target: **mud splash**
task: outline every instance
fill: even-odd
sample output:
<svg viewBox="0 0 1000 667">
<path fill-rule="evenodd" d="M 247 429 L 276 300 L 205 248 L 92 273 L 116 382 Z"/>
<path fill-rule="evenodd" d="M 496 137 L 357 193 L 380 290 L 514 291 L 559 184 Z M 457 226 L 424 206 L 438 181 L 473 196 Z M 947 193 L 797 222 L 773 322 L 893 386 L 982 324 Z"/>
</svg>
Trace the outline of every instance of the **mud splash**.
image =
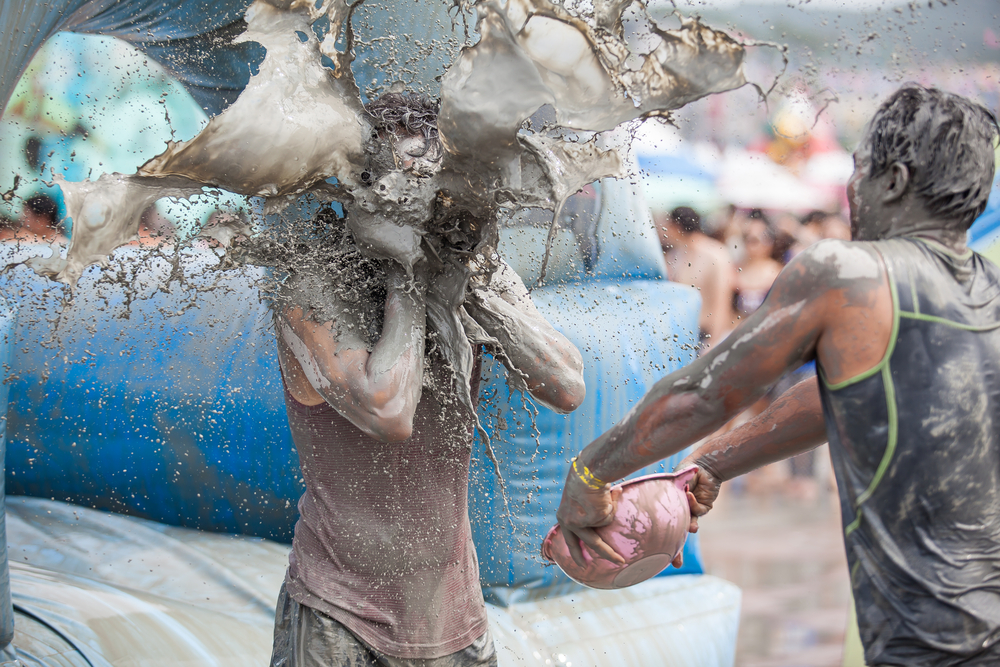
<svg viewBox="0 0 1000 667">
<path fill-rule="evenodd" d="M 463 305 L 468 297 L 478 310 L 489 309 L 491 276 L 503 263 L 495 251 L 499 212 L 531 207 L 553 210 L 555 221 L 566 198 L 597 179 L 622 175 L 622 159 L 608 137 L 621 123 L 661 115 L 703 96 L 744 85 L 743 47 L 729 36 L 688 18 L 675 30 L 664 30 L 649 17 L 642 3 L 597 1 L 590 11 L 574 11 L 546 0 L 491 0 L 454 7 L 465 25 L 474 10 L 479 26 L 441 79 L 439 128 L 442 150 L 436 160 L 418 167 L 397 165 L 373 176 L 366 171 L 378 142 L 351 70 L 354 41 L 351 16 L 362 1 L 256 0 L 246 14 L 248 29 L 240 39 L 261 42 L 268 54 L 237 101 L 188 142 L 174 143 L 131 175 L 111 174 L 94 182 L 62 183 L 75 229 L 65 260 L 55 254 L 26 262 L 36 271 L 73 286 L 87 264 L 105 264 L 108 253 L 135 236 L 142 210 L 160 196 L 188 197 L 209 186 L 263 199 L 263 211 L 279 211 L 305 194 L 342 204 L 352 234 L 364 256 L 400 263 L 412 277 L 415 265 L 426 262 L 433 277 L 426 294 L 428 329 L 453 372 L 461 402 L 472 409 L 469 384 L 473 361 L 468 341 L 483 338 Z M 275 250 L 274 238 L 238 225 L 204 232 L 228 245 L 235 237 L 251 237 L 220 264 L 250 262 L 291 270 L 309 260 L 305 255 Z M 513 331 L 504 342 L 489 340 L 496 349 L 518 344 Z M 326 26 L 322 41 L 314 29 Z M 518 355 L 499 350 L 508 361 Z"/>
<path fill-rule="evenodd" d="M 281 10 L 259 0 L 246 11 L 247 31 L 235 41 L 256 41 L 266 48 L 266 56 L 259 70 L 233 105 L 216 117 L 191 141 L 168 144 L 168 150 L 139 167 L 138 174 L 149 177 L 177 176 L 245 195 L 271 198 L 299 194 L 332 177 L 352 186 L 363 159 L 363 145 L 368 132 L 360 95 L 348 66 L 339 66 L 335 71 L 323 66 L 321 46 L 305 13 Z"/>
</svg>

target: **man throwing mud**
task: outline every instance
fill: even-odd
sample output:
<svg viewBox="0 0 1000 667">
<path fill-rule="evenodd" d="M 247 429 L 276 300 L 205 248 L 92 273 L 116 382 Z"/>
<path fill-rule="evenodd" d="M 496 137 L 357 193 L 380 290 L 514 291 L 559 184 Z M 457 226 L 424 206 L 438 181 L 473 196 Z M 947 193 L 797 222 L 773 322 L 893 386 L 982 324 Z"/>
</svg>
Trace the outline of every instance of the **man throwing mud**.
<svg viewBox="0 0 1000 667">
<path fill-rule="evenodd" d="M 841 499 L 845 540 L 861 635 L 868 665 L 1000 665 L 1000 269 L 965 247 L 966 229 L 985 208 L 993 175 L 997 121 L 989 111 L 960 97 L 911 84 L 894 93 L 877 111 L 855 155 L 855 172 L 848 186 L 854 242 L 824 241 L 805 250 L 780 274 L 763 306 L 709 354 L 659 382 L 623 421 L 586 448 L 578 458 L 594 479 L 569 474 L 558 516 L 577 560 L 585 549 L 610 560 L 621 560 L 593 530 L 609 521 L 615 502 L 606 484 L 663 458 L 702 438 L 763 395 L 784 373 L 815 358 L 820 374 L 819 391 L 806 382 L 792 389 L 747 428 L 703 445 L 689 460 L 700 466 L 691 502 L 694 515 L 708 512 L 721 480 L 829 440 Z"/>
<path fill-rule="evenodd" d="M 442 266 L 421 260 L 410 279 L 399 264 L 363 257 L 342 219 L 329 211 L 318 217 L 324 250 L 293 269 L 275 308 L 275 324 L 289 420 L 305 483 L 287 574 L 277 605 L 272 667 L 407 665 L 452 667 L 496 664 L 467 511 L 468 473 L 475 420 L 459 392 L 478 391 L 478 363 L 470 384 L 456 381 L 454 370 L 443 361 L 441 336 L 428 338 L 429 292 L 467 294 L 467 328 L 480 331 L 502 344 L 506 362 L 538 400 L 559 411 L 572 411 L 585 397 L 580 352 L 538 314 L 519 278 L 503 262 L 491 279 L 480 280 L 468 289 Z M 437 106 L 414 96 L 393 94 L 382 97 L 368 108 L 386 151 L 373 155 L 364 179 L 373 183 L 389 169 L 407 174 L 432 172 L 441 155 L 435 126 Z"/>
</svg>

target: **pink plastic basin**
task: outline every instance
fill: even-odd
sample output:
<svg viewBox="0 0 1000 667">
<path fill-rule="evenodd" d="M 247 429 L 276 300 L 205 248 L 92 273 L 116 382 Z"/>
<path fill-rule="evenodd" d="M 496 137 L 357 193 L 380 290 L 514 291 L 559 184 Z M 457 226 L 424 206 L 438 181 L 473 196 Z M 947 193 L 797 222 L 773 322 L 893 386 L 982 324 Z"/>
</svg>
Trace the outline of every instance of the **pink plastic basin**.
<svg viewBox="0 0 1000 667">
<path fill-rule="evenodd" d="M 596 529 L 603 540 L 625 559 L 626 564 L 620 565 L 596 556 L 586 545 L 582 545 L 586 566 L 581 567 L 572 559 L 560 526 L 556 525 L 549 532 L 542 544 L 542 557 L 557 564 L 571 579 L 589 587 L 601 589 L 613 589 L 631 586 L 651 578 L 665 569 L 684 545 L 690 521 L 690 509 L 686 494 L 688 484 L 695 474 L 696 467 L 691 466 L 678 472 L 652 474 L 624 482 L 614 487 L 622 489 L 622 495 L 617 505 L 613 523 Z"/>
</svg>

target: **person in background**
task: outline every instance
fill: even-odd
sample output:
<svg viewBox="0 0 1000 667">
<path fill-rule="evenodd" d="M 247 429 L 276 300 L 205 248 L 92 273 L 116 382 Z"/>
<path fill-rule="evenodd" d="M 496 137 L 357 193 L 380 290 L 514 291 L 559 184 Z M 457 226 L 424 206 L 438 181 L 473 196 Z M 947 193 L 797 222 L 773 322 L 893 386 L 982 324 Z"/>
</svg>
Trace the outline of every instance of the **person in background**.
<svg viewBox="0 0 1000 667">
<path fill-rule="evenodd" d="M 132 245 L 155 246 L 163 244 L 170 236 L 174 230 L 172 222 L 157 211 L 156 205 L 152 203 L 141 215 L 136 239 L 131 242 Z"/>
<path fill-rule="evenodd" d="M 800 228 L 797 236 L 805 248 L 823 238 L 823 224 L 830 215 L 827 211 L 819 210 L 813 210 L 806 214 L 802 219 Z"/>
<path fill-rule="evenodd" d="M 58 206 L 52 198 L 44 194 L 36 194 L 23 201 L 20 217 L 6 226 L 0 229 L 0 241 L 30 243 L 49 243 L 65 240 L 58 222 Z"/>
<path fill-rule="evenodd" d="M 734 288 L 733 282 L 734 266 L 723 245 L 702 232 L 700 215 L 689 207 L 681 206 L 668 213 L 658 212 L 653 213 L 668 270 L 668 278 L 672 281 L 691 286 L 700 291 L 702 301 L 699 323 L 702 350 L 721 341 L 733 325 L 731 302 Z"/>
<path fill-rule="evenodd" d="M 850 223 L 839 215 L 828 215 L 824 220 L 821 227 L 821 234 L 823 239 L 851 240 L 851 234 Z"/>
<path fill-rule="evenodd" d="M 753 313 L 763 302 L 774 281 L 782 269 L 782 264 L 773 258 L 775 243 L 775 234 L 773 226 L 763 212 L 756 209 L 750 212 L 745 228 L 744 240 L 746 256 L 735 276 L 734 284 L 735 300 L 735 308 L 738 316 L 745 317 Z"/>
</svg>

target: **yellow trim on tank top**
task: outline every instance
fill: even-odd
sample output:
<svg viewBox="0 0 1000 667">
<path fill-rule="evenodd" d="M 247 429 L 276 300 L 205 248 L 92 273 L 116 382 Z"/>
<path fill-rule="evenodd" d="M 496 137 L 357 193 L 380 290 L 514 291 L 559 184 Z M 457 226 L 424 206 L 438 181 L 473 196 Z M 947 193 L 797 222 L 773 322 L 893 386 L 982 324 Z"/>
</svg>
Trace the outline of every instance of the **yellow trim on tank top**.
<svg viewBox="0 0 1000 667">
<path fill-rule="evenodd" d="M 873 367 L 853 377 L 835 384 L 830 384 L 818 363 L 817 369 L 822 381 L 828 390 L 835 391 L 857 383 L 881 372 L 883 383 L 883 391 L 886 400 L 888 429 L 886 447 L 884 453 L 869 485 L 858 497 L 854 504 L 856 518 L 844 529 L 845 539 L 859 527 L 861 519 L 861 505 L 870 498 L 881 481 L 894 455 L 898 436 L 898 416 L 894 384 L 889 363 L 896 346 L 900 323 L 900 309 L 895 276 L 891 266 L 877 247 L 873 246 L 885 268 L 890 290 L 893 313 L 892 325 L 889 344 L 880 362 Z"/>
<path fill-rule="evenodd" d="M 860 525 L 862 514 L 861 506 L 871 497 L 884 476 L 893 457 L 898 441 L 898 407 L 896 403 L 896 393 L 889 362 L 896 346 L 901 317 L 944 325 L 972 332 L 985 332 L 1000 328 L 1000 322 L 984 326 L 972 326 L 939 317 L 921 313 L 915 297 L 915 286 L 910 275 L 909 281 L 914 299 L 915 312 L 904 311 L 900 310 L 895 276 L 891 267 L 876 246 L 876 250 L 885 267 L 891 293 L 893 312 L 893 321 L 889 344 L 885 354 L 879 363 L 870 369 L 844 381 L 834 384 L 828 382 L 821 366 L 817 363 L 817 371 L 825 386 L 831 391 L 835 391 L 867 379 L 878 373 L 882 373 L 883 389 L 886 400 L 888 428 L 886 448 L 871 481 L 865 491 L 860 494 L 854 504 L 856 515 L 854 520 L 844 530 L 845 538 L 851 535 Z M 972 253 L 971 249 L 965 255 L 959 255 L 932 241 L 910 237 L 928 245 L 940 246 L 942 250 L 954 257 L 965 259 Z"/>
<path fill-rule="evenodd" d="M 873 246 L 884 266 L 890 289 L 893 312 L 892 328 L 890 334 L 890 340 L 885 353 L 879 363 L 867 370 L 850 378 L 834 384 L 830 384 L 821 365 L 817 362 L 817 372 L 827 389 L 835 391 L 867 379 L 879 372 L 886 367 L 894 351 L 898 334 L 900 321 L 900 313 L 899 302 L 894 274 L 888 263 L 877 248 Z"/>
</svg>

